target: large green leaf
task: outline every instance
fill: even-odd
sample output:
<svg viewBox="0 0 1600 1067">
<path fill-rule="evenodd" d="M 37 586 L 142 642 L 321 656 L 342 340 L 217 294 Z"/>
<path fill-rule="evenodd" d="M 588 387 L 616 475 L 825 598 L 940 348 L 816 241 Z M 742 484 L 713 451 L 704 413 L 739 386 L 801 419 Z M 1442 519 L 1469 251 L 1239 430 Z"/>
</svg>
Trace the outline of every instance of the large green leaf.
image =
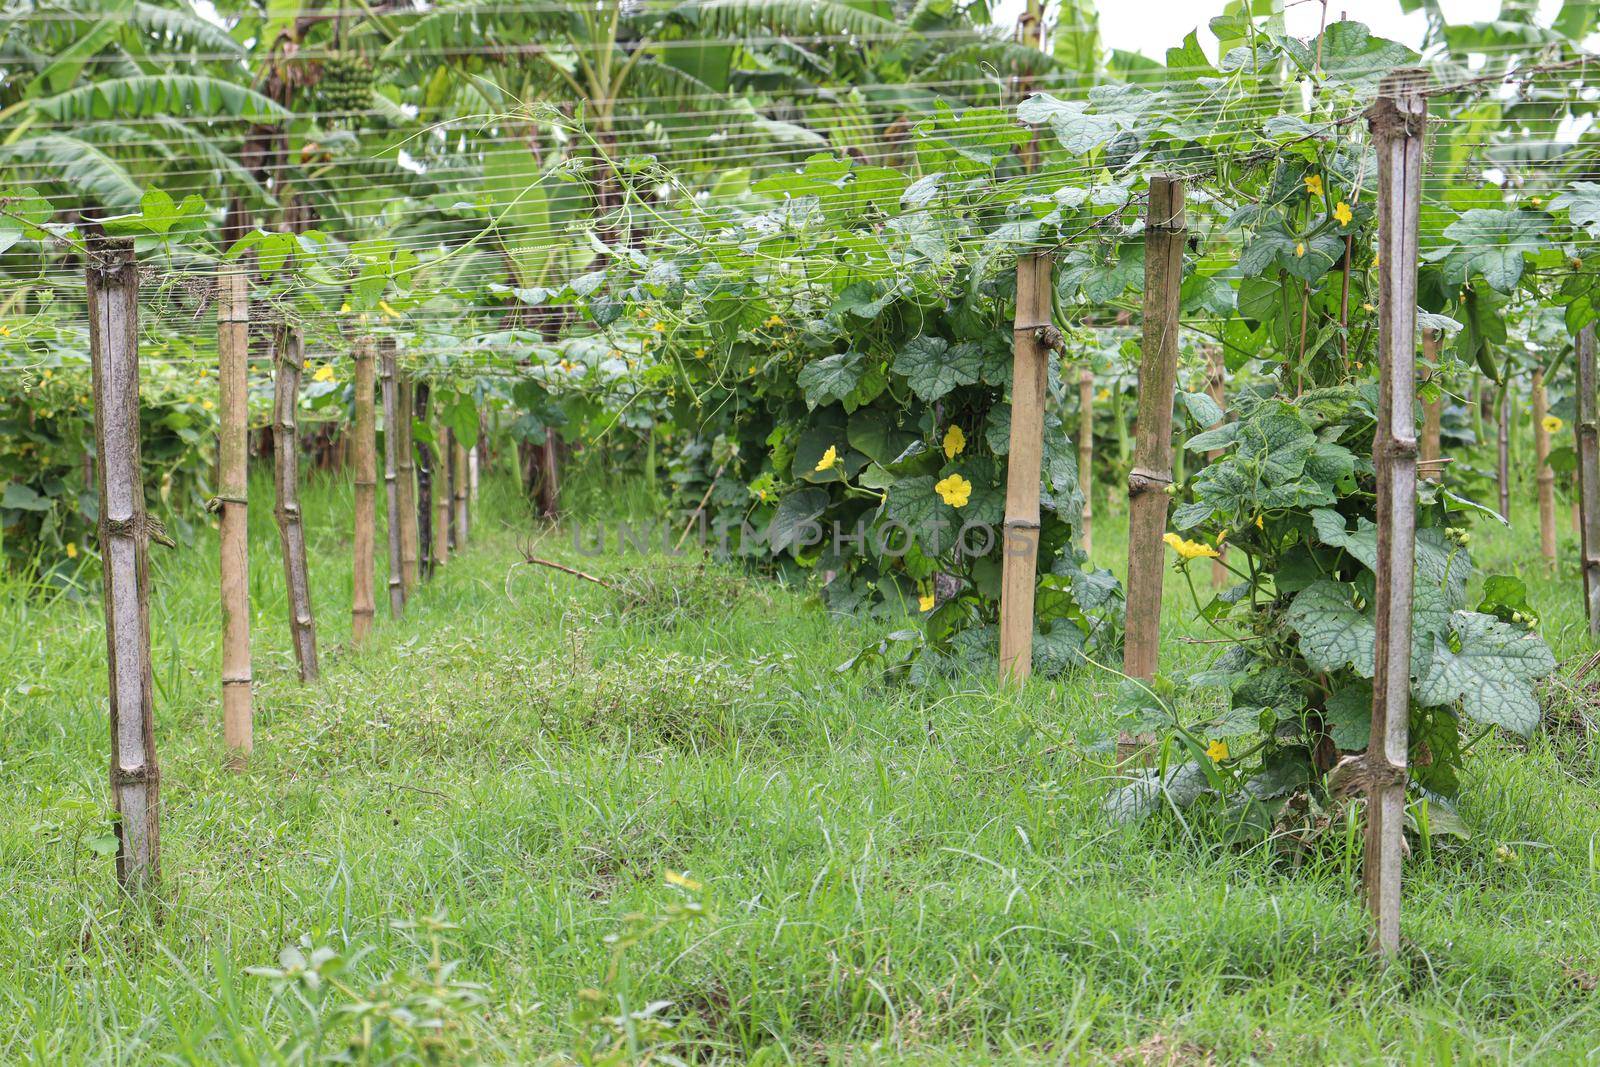
<svg viewBox="0 0 1600 1067">
<path fill-rule="evenodd" d="M 1457 244 L 1445 258 L 1443 266 L 1447 283 L 1460 286 L 1469 282 L 1473 274 L 1481 274 L 1489 286 L 1505 294 L 1516 287 L 1523 274 L 1525 254 L 1538 251 L 1548 245 L 1549 217 L 1541 213 L 1519 210 L 1497 210 L 1476 208 L 1467 211 L 1445 229 L 1444 236 Z"/>
<path fill-rule="evenodd" d="M 1487 615 L 1459 610 L 1450 617 L 1453 640 L 1437 642 L 1431 666 L 1413 688 L 1418 702 L 1429 706 L 1461 701 L 1463 713 L 1476 721 L 1499 726 L 1525 736 L 1531 734 L 1540 721 L 1540 709 L 1531 684 L 1555 670 L 1555 658 L 1543 640 Z"/>
<path fill-rule="evenodd" d="M 38 113 L 62 121 L 170 115 L 241 118 L 268 121 L 286 121 L 292 115 L 279 104 L 252 89 L 207 75 L 165 73 L 113 79 L 91 83 L 36 101 L 33 106 Z"/>
<path fill-rule="evenodd" d="M 922 335 L 911 339 L 895 358 L 892 369 L 905 377 L 919 399 L 930 402 L 942 398 L 958 386 L 975 384 L 979 379 L 983 366 L 983 349 L 973 342 L 960 342 L 954 345 L 942 337 Z"/>
</svg>

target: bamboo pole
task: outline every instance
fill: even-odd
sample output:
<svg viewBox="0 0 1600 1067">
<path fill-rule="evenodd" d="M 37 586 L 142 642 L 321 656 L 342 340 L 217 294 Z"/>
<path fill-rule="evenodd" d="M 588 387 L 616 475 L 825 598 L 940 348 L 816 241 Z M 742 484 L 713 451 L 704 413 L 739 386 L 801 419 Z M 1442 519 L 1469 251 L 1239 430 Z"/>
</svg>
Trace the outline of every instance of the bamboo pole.
<svg viewBox="0 0 1600 1067">
<path fill-rule="evenodd" d="M 379 340 L 379 367 L 384 423 L 384 467 L 387 559 L 388 563 L 387 586 L 390 617 L 398 618 L 404 615 L 405 593 L 403 581 L 402 512 L 399 484 L 400 425 L 401 421 L 395 358 L 395 345 L 391 336 Z"/>
<path fill-rule="evenodd" d="M 1052 258 L 1048 253 L 1019 255 L 1016 267 L 1017 290 L 1013 337 L 1014 361 L 1004 529 L 999 635 L 1000 681 L 1024 683 L 1031 674 L 1035 589 L 1040 522 L 1040 483 L 1043 453 L 1043 424 L 1049 353 L 1043 333 L 1050 329 Z"/>
<path fill-rule="evenodd" d="M 430 441 L 415 442 L 417 469 L 417 490 L 416 513 L 419 554 L 420 577 L 431 578 L 436 560 L 434 527 L 433 450 Z M 417 385 L 414 419 L 430 430 L 429 411 L 430 387 L 426 381 Z"/>
<path fill-rule="evenodd" d="M 1600 414 L 1597 410 L 1596 345 L 1595 327 L 1591 324 L 1581 328 L 1577 340 L 1577 407 L 1575 429 L 1577 440 L 1580 508 L 1582 521 L 1580 533 L 1585 602 L 1591 638 L 1600 637 Z"/>
<path fill-rule="evenodd" d="M 159 880 L 159 768 L 155 746 L 148 607 L 148 547 L 151 531 L 146 509 L 141 458 L 138 332 L 139 283 L 132 242 L 93 236 L 88 249 L 86 271 L 96 447 L 100 462 L 99 495 L 99 536 L 103 565 L 103 605 L 106 628 L 110 738 L 111 742 L 110 785 L 117 817 L 116 873 L 120 885 L 132 894 L 152 888 Z"/>
<path fill-rule="evenodd" d="M 1208 352 L 1208 372 L 1207 381 L 1208 393 L 1217 406 L 1224 411 L 1224 415 L 1216 425 L 1220 427 L 1226 420 L 1225 361 L 1220 348 L 1213 347 Z M 1212 562 L 1212 583 L 1215 588 L 1224 588 L 1230 583 L 1230 573 L 1221 556 Z M 1207 453 L 1207 463 L 1216 462 L 1222 455 L 1222 450 L 1213 450 Z M 1226 554 L 1226 547 L 1219 545 L 1219 550 Z"/>
<path fill-rule="evenodd" d="M 253 748 L 248 550 L 248 486 L 247 475 L 248 431 L 248 279 L 242 265 L 220 268 L 217 279 L 219 420 L 218 451 L 218 505 L 220 512 L 220 589 L 222 620 L 221 685 L 224 742 L 232 769 L 241 769 Z"/>
<path fill-rule="evenodd" d="M 413 436 L 414 384 L 410 376 L 397 370 L 399 377 L 396 420 L 399 512 L 400 516 L 403 596 L 408 599 L 414 592 L 419 578 L 419 537 L 417 503 L 416 468 Z"/>
<path fill-rule="evenodd" d="M 273 428 L 275 499 L 274 515 L 280 532 L 290 615 L 291 636 L 301 680 L 308 683 L 319 676 L 314 617 L 310 594 L 303 518 L 299 498 L 298 475 L 299 458 L 298 403 L 304 357 L 302 328 L 285 326 L 278 329 L 274 341 L 275 363 Z"/>
<path fill-rule="evenodd" d="M 369 337 L 357 338 L 352 347 L 354 365 L 353 476 L 354 500 L 352 643 L 359 647 L 370 634 L 375 613 L 374 590 L 374 559 L 376 508 L 375 405 L 374 391 L 375 376 L 373 343 Z"/>
<path fill-rule="evenodd" d="M 539 500 L 542 516 L 554 520 L 559 514 L 560 466 L 560 438 L 554 429 L 548 429 L 546 435 L 546 442 L 540 449 L 538 458 L 541 468 L 541 476 L 539 490 Z"/>
<path fill-rule="evenodd" d="M 1543 367 L 1533 370 L 1531 383 L 1535 449 L 1537 470 L 1537 491 L 1541 553 L 1547 564 L 1553 567 L 1556 557 L 1555 499 L 1554 488 L 1555 475 L 1548 462 L 1550 450 L 1550 435 L 1544 424 L 1548 411 L 1548 400 Z"/>
<path fill-rule="evenodd" d="M 1382 957 L 1392 957 L 1399 949 L 1410 682 L 1412 604 L 1415 550 L 1417 442 L 1414 423 L 1418 237 L 1427 106 L 1424 71 L 1404 70 L 1385 76 L 1368 117 L 1378 158 L 1379 274 L 1379 409 L 1373 449 L 1377 499 L 1376 634 L 1374 696 L 1369 747 L 1366 754 L 1365 896 L 1375 921 L 1371 948 Z"/>
<path fill-rule="evenodd" d="M 1501 516 L 1509 522 L 1510 518 L 1510 461 L 1509 432 L 1511 417 L 1511 379 L 1508 372 L 1506 380 L 1500 387 L 1497 408 L 1497 476 L 1498 508 Z"/>
<path fill-rule="evenodd" d="M 1441 433 L 1443 398 L 1442 392 L 1434 399 L 1423 402 L 1423 430 L 1420 445 L 1419 462 L 1426 469 L 1423 473 L 1437 481 L 1443 481 L 1440 463 L 1442 456 Z M 1439 336 L 1436 330 L 1424 330 L 1423 335 L 1423 349 L 1426 368 L 1423 372 L 1423 381 L 1433 382 L 1437 375 Z"/>
<path fill-rule="evenodd" d="M 453 466 L 452 471 L 452 490 L 454 501 L 454 532 L 456 551 L 465 550 L 469 535 L 469 478 L 468 451 L 452 433 Z"/>
<path fill-rule="evenodd" d="M 1153 678 L 1158 668 L 1163 572 L 1163 544 L 1169 499 L 1165 491 L 1172 482 L 1171 424 L 1176 376 L 1179 301 L 1186 230 L 1183 181 L 1174 177 L 1154 176 L 1149 180 L 1141 364 L 1139 376 L 1137 432 L 1129 481 L 1129 552 L 1124 674 L 1143 681 Z"/>
<path fill-rule="evenodd" d="M 451 507 L 449 445 L 448 431 L 444 430 L 442 420 L 436 420 L 434 427 L 435 443 L 433 468 L 436 475 L 433 495 L 434 501 L 433 532 L 433 565 L 436 570 L 446 564 L 450 555 L 451 539 L 450 521 Z"/>
<path fill-rule="evenodd" d="M 1093 522 L 1092 491 L 1093 487 L 1092 470 L 1094 451 L 1093 433 L 1094 373 L 1092 368 L 1086 366 L 1080 370 L 1078 386 L 1079 396 L 1078 465 L 1079 488 L 1083 501 L 1081 520 L 1082 543 L 1085 554 L 1092 554 L 1092 536 Z"/>
</svg>

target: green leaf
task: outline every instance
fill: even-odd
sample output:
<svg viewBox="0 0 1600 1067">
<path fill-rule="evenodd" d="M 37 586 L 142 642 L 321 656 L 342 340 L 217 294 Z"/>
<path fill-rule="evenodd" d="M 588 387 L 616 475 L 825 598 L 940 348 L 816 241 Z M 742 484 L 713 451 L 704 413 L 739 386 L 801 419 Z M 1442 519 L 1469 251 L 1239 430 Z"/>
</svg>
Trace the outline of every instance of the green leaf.
<svg viewBox="0 0 1600 1067">
<path fill-rule="evenodd" d="M 1590 237 L 1600 237 L 1600 183 L 1579 181 L 1571 183 L 1566 191 L 1555 198 L 1550 205 L 1553 211 L 1567 210 L 1572 226 L 1586 229 Z"/>
<path fill-rule="evenodd" d="M 1555 671 L 1555 658 L 1543 640 L 1481 613 L 1458 611 L 1449 618 L 1453 640 L 1437 642 L 1432 663 L 1413 688 L 1413 694 L 1423 706 L 1447 704 L 1460 699 L 1463 712 L 1476 722 L 1497 725 L 1523 736 L 1530 735 L 1540 722 L 1540 709 L 1531 684 Z"/>
<path fill-rule="evenodd" d="M 1509 293 L 1517 286 L 1523 274 L 1525 254 L 1538 251 L 1548 245 L 1549 217 L 1544 214 L 1521 210 L 1470 209 L 1444 230 L 1444 236 L 1458 245 L 1445 257 L 1444 268 L 1446 281 L 1457 286 L 1468 283 L 1474 273 L 1481 274 L 1488 285 L 1501 293 Z"/>
<path fill-rule="evenodd" d="M 855 352 L 844 352 L 811 362 L 802 368 L 797 378 L 798 383 L 804 392 L 808 407 L 813 408 L 842 400 L 854 391 L 862 376 L 862 356 Z"/>
<path fill-rule="evenodd" d="M 139 75 L 93 82 L 35 102 L 33 108 L 41 114 L 60 121 L 181 114 L 198 117 L 233 117 L 286 122 L 293 117 L 289 111 L 261 93 L 229 81 L 207 75 L 164 73 Z"/>
<path fill-rule="evenodd" d="M 769 547 L 772 553 L 776 554 L 790 547 L 802 547 L 801 540 L 809 540 L 813 533 L 820 533 L 820 525 L 813 530 L 812 525 L 827 505 L 830 496 L 826 490 L 818 488 L 804 488 L 786 495 L 777 507 L 767 531 Z"/>
<path fill-rule="evenodd" d="M 9 481 L 0 497 L 0 508 L 39 512 L 51 510 L 54 503 L 52 499 L 41 495 L 25 484 Z"/>
<path fill-rule="evenodd" d="M 1376 628 L 1372 606 L 1355 607 L 1353 586 L 1324 579 L 1314 582 L 1298 593 L 1284 617 L 1287 625 L 1300 635 L 1300 651 L 1314 671 L 1331 672 L 1350 666 L 1363 678 L 1374 677 Z M 1436 639 L 1447 633 L 1450 613 L 1440 590 L 1425 584 L 1414 589 L 1411 649 L 1412 675 L 1418 675 L 1431 659 Z"/>
<path fill-rule="evenodd" d="M 1327 700 L 1323 717 L 1335 746 L 1341 750 L 1351 751 L 1364 749 L 1369 744 L 1373 698 L 1371 683 L 1366 681 L 1355 681 L 1339 689 Z"/>
<path fill-rule="evenodd" d="M 891 369 L 905 377 L 919 399 L 930 402 L 942 398 L 958 386 L 975 384 L 981 375 L 983 364 L 983 349 L 973 342 L 961 342 L 952 346 L 949 341 L 941 337 L 922 335 L 911 339 L 895 359 Z"/>
</svg>

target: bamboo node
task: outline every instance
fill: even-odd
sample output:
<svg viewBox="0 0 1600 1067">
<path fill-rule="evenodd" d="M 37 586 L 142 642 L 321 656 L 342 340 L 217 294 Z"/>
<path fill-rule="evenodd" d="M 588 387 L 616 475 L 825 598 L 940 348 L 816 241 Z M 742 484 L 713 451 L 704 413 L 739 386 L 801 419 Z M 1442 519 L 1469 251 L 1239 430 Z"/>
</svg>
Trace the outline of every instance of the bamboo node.
<svg viewBox="0 0 1600 1067">
<path fill-rule="evenodd" d="M 151 784 L 159 782 L 160 776 L 159 767 L 149 764 L 136 768 L 128 768 L 113 764 L 110 773 L 112 787 L 128 785 Z"/>
<path fill-rule="evenodd" d="M 1327 788 L 1334 797 L 1360 795 L 1371 796 L 1382 790 L 1397 787 L 1403 788 L 1408 780 L 1407 768 L 1392 763 L 1385 758 L 1375 756 L 1371 751 L 1343 757 L 1327 775 Z"/>
<path fill-rule="evenodd" d="M 1130 472 L 1128 478 L 1129 491 L 1131 496 L 1153 491 L 1163 491 L 1166 486 L 1173 484 L 1173 480 L 1170 473 L 1153 471 L 1146 468 L 1135 467 Z"/>
<path fill-rule="evenodd" d="M 219 494 L 209 499 L 205 505 L 206 512 L 215 513 L 221 510 L 223 504 L 228 503 L 243 505 L 248 505 L 249 501 L 244 497 L 225 495 Z"/>
<path fill-rule="evenodd" d="M 1048 350 L 1060 352 L 1065 350 L 1065 340 L 1059 329 L 1053 325 L 1049 324 L 1036 327 L 1034 333 L 1035 339 L 1043 347 Z"/>
<path fill-rule="evenodd" d="M 243 685 L 247 686 L 253 684 L 253 678 L 251 675 L 239 676 L 229 676 L 225 675 L 222 679 L 223 686 Z"/>
</svg>

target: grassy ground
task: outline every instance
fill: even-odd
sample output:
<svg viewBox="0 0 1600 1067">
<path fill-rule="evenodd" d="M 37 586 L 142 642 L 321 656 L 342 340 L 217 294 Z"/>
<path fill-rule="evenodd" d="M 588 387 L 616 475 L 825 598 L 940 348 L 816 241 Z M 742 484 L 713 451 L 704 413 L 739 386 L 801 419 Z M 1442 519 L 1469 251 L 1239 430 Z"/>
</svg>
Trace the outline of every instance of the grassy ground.
<svg viewBox="0 0 1600 1067">
<path fill-rule="evenodd" d="M 258 754 L 247 774 L 223 772 L 217 712 L 215 542 L 155 558 L 152 622 L 163 777 L 165 886 L 157 909 L 120 899 L 99 846 L 108 827 L 102 631 L 96 603 L 34 601 L 0 587 L 0 1062 L 237 1063 L 317 1061 L 366 1036 L 376 1058 L 554 1062 L 659 1044 L 688 1059 L 740 1062 L 1309 1062 L 1598 1059 L 1600 753 L 1569 733 L 1523 745 L 1487 740 L 1472 755 L 1461 808 L 1476 836 L 1461 847 L 1417 857 L 1408 869 L 1408 966 L 1383 973 L 1362 958 L 1366 925 L 1350 863 L 1292 872 L 1264 853 L 1223 852 L 1167 826 L 1115 829 L 1098 812 L 1106 772 L 1075 740 L 1109 723 L 1107 678 L 1086 677 L 1001 696 L 983 679 L 935 693 L 887 689 L 832 669 L 872 632 L 865 622 L 830 618 L 798 592 L 684 564 L 580 557 L 555 533 L 539 549 L 635 590 L 633 599 L 553 570 L 515 565 L 533 528 L 499 485 L 485 495 L 477 540 L 359 654 L 348 650 L 348 488 L 310 492 L 313 576 L 327 676 L 307 688 L 293 681 L 274 532 L 264 507 L 251 516 Z M 1526 514 L 1512 535 L 1479 529 L 1476 548 L 1488 569 L 1525 572 L 1559 656 L 1583 651 L 1570 530 L 1563 510 L 1562 571 L 1546 578 Z M 1200 658 L 1182 591 L 1169 586 L 1170 659 Z M 1102 507 L 1096 555 L 1115 565 L 1120 518 Z M 294 972 L 307 959 L 336 955 L 315 984 Z"/>
</svg>

